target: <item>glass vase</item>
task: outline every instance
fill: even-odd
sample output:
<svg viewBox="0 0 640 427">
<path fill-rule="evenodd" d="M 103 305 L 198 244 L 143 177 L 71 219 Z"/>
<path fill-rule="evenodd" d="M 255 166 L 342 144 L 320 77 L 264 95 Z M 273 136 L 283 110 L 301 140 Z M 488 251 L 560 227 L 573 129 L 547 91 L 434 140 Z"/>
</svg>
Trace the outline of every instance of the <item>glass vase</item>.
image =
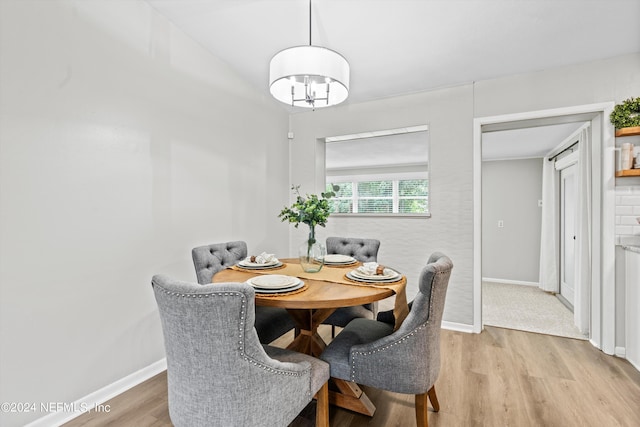
<svg viewBox="0 0 640 427">
<path fill-rule="evenodd" d="M 299 254 L 300 264 L 305 272 L 311 272 L 311 273 L 320 271 L 324 263 L 324 259 L 326 254 L 326 248 L 324 244 L 316 241 L 314 228 L 310 227 L 310 231 L 308 239 L 299 247 Z"/>
</svg>

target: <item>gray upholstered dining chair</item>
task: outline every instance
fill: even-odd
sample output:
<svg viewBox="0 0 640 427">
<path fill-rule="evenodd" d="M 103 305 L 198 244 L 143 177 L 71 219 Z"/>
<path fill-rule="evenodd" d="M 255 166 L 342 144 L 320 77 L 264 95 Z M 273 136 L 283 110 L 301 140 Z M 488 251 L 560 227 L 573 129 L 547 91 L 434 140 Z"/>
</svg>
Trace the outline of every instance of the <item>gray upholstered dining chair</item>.
<svg viewBox="0 0 640 427">
<path fill-rule="evenodd" d="M 434 385 L 440 370 L 440 335 L 441 323 L 448 283 L 453 265 L 450 259 L 441 253 L 434 253 L 420 274 L 419 291 L 412 303 L 410 312 L 398 330 L 393 331 L 393 316 L 387 317 L 391 322 L 358 318 L 350 322 L 326 348 L 320 357 L 331 365 L 331 376 L 361 384 L 399 393 L 414 394 L 416 418 L 418 427 L 428 425 L 427 412 L 427 400 L 431 401 L 434 411 L 438 412 L 439 406 Z"/>
<path fill-rule="evenodd" d="M 210 244 L 192 249 L 192 257 L 198 282 L 202 285 L 211 284 L 213 275 L 223 269 L 233 266 L 239 261 L 247 257 L 248 252 L 246 242 L 242 241 L 233 241 L 231 242 Z M 264 343 L 269 343 L 291 330 L 295 325 L 292 318 L 285 309 L 273 307 L 255 306 L 255 325 L 260 341 Z"/>
<path fill-rule="evenodd" d="M 254 328 L 254 290 L 250 285 L 243 283 L 227 283 L 203 285 L 179 281 L 158 274 L 151 280 L 159 311 L 163 332 L 167 363 L 168 403 L 171 421 L 176 427 L 235 426 L 287 426 L 303 410 L 316 394 L 316 425 L 328 426 L 328 390 L 329 366 L 325 362 L 307 355 L 261 344 Z"/>
<path fill-rule="evenodd" d="M 373 262 L 377 261 L 377 256 L 380 245 L 380 241 L 375 239 L 354 238 L 340 237 L 327 237 L 326 242 L 327 254 L 338 254 L 350 256 L 361 262 Z M 332 337 L 335 337 L 335 326 L 344 327 L 352 320 L 356 318 L 367 318 L 371 319 L 375 318 L 377 310 L 377 302 L 367 304 L 349 307 L 345 307 L 339 308 L 326 319 L 322 322 L 332 326 Z"/>
</svg>

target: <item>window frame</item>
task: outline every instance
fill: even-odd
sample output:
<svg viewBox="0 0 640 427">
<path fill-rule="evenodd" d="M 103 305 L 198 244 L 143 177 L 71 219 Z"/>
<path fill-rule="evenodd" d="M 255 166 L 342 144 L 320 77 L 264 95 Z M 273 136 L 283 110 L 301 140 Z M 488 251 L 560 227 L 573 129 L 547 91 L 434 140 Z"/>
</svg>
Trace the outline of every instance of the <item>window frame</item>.
<svg viewBox="0 0 640 427">
<path fill-rule="evenodd" d="M 369 217 L 408 218 L 412 217 L 419 218 L 430 218 L 431 214 L 430 143 L 429 125 L 419 125 L 404 128 L 367 132 L 359 134 L 344 135 L 335 137 L 328 137 L 321 140 L 323 144 L 356 139 L 372 138 L 379 136 L 387 136 L 415 132 L 425 132 L 427 156 L 426 169 L 415 172 L 403 172 L 399 173 L 390 171 L 388 166 L 382 166 L 378 168 L 371 168 L 367 172 L 360 175 L 341 175 L 334 181 L 327 172 L 326 159 L 323 167 L 324 183 L 324 189 L 329 184 L 333 183 L 338 185 L 342 182 L 352 182 L 352 192 L 350 197 L 335 198 L 339 200 L 350 200 L 352 212 L 333 212 L 331 216 L 346 217 Z M 391 212 L 358 212 L 358 200 L 363 200 L 358 195 L 358 183 L 369 181 L 392 181 L 392 194 L 391 198 L 393 211 L 398 211 L 400 206 L 400 200 L 426 199 L 426 212 L 413 212 L 409 213 Z M 410 179 L 427 179 L 427 194 L 423 196 L 399 196 L 399 181 Z"/>
</svg>

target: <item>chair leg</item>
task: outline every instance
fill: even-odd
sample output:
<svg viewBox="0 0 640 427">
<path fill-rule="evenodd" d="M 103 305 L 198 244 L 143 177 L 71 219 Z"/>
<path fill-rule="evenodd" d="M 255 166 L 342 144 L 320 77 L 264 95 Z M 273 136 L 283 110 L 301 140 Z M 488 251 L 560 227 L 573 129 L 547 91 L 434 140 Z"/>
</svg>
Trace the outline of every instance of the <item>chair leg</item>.
<svg viewBox="0 0 640 427">
<path fill-rule="evenodd" d="M 420 427 L 428 427 L 428 401 L 430 400 L 435 413 L 439 411 L 439 403 L 436 395 L 435 386 L 432 386 L 427 392 L 427 393 L 415 395 L 415 407 L 417 426 Z"/>
<path fill-rule="evenodd" d="M 435 385 L 433 385 L 428 391 L 427 393 L 432 406 L 434 410 L 434 412 L 438 412 L 440 408 L 435 389 Z"/>
<path fill-rule="evenodd" d="M 331 325 L 331 337 L 334 338 L 335 338 L 335 325 Z"/>
<path fill-rule="evenodd" d="M 316 427 L 329 427 L 329 403 L 328 382 L 325 383 L 316 394 Z"/>
<path fill-rule="evenodd" d="M 428 427 L 428 416 L 427 405 L 428 397 L 426 393 L 421 394 L 415 394 L 415 408 L 417 427 Z"/>
</svg>

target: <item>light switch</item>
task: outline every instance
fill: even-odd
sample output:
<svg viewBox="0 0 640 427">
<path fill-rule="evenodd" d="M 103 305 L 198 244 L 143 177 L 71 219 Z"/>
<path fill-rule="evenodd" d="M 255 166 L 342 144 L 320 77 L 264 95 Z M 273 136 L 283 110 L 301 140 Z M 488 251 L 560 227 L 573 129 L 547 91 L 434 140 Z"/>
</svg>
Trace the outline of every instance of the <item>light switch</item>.
<svg viewBox="0 0 640 427">
<path fill-rule="evenodd" d="M 503 228 L 504 226 L 504 221 L 502 220 L 498 220 L 498 228 Z"/>
</svg>

